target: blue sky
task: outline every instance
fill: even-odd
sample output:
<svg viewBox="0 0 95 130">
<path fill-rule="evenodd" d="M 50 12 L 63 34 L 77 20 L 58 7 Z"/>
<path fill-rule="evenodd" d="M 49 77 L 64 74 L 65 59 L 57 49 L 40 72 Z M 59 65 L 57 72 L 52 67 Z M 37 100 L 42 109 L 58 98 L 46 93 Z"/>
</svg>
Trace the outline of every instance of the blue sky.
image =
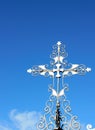
<svg viewBox="0 0 95 130">
<path fill-rule="evenodd" d="M 0 62 L 0 120 L 1 130 L 10 130 L 14 127 L 14 129 L 18 130 L 27 130 L 27 127 L 23 128 L 17 128 L 13 121 L 16 116 L 26 114 L 25 117 L 27 117 L 27 113 L 33 114 L 38 113 L 39 118 L 39 113 L 43 112 L 46 100 L 48 100 L 49 95 L 48 90 L 48 86 L 51 82 L 51 78 L 45 78 L 40 76 L 36 77 L 33 77 L 26 72 L 26 70 L 34 65 L 45 64 L 49 64 L 50 60 L 50 55 L 52 51 L 52 46 L 59 40 L 65 43 L 66 47 L 66 51 L 68 52 L 68 56 L 67 60 L 72 63 L 84 64 L 92 68 L 92 71 L 84 76 L 77 76 L 69 77 L 66 81 L 69 85 L 70 90 L 67 95 L 71 103 L 72 112 L 79 117 L 79 121 L 84 125 L 90 123 L 95 127 L 95 81 L 94 77 L 95 77 L 95 24 L 95 0 L 58 0 L 39 0 L 41 1 L 35 0 L 17 0 L 13 1 L 9 0 L 0 1 Z M 15 117 L 11 118 L 11 113 L 14 112 L 14 116 Z"/>
</svg>

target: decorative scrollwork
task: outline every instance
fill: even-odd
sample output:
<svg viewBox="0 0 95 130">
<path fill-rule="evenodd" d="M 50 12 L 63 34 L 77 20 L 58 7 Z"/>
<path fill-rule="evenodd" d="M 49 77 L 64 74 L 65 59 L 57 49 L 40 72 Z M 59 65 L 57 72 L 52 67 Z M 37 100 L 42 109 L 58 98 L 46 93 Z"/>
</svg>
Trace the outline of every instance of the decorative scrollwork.
<svg viewBox="0 0 95 130">
<path fill-rule="evenodd" d="M 32 69 L 32 75 L 36 75 L 35 76 L 39 74 L 41 72 L 41 68 L 40 70 L 39 66 L 33 66 Z"/>
<path fill-rule="evenodd" d="M 71 125 L 70 125 L 72 130 L 75 129 L 76 130 L 80 130 L 81 127 L 79 122 L 76 121 L 78 117 L 77 116 L 73 116 L 71 119 Z"/>
<path fill-rule="evenodd" d="M 54 129 L 54 125 L 53 122 L 51 122 L 47 125 L 47 127 L 48 125 L 47 130 L 53 130 Z"/>
<path fill-rule="evenodd" d="M 83 75 L 87 72 L 86 69 L 87 67 L 84 65 L 82 64 L 78 66 L 75 70 L 77 72 L 81 75 Z"/>
<path fill-rule="evenodd" d="M 44 110 L 45 114 L 44 115 L 42 119 L 41 117 L 41 119 L 37 126 L 37 129 L 39 130 L 43 129 L 41 130 L 53 130 L 55 125 L 54 121 L 55 123 L 55 113 L 54 108 L 55 110 L 54 106 L 54 102 L 56 102 L 56 100 L 54 96 L 52 95 L 50 95 L 49 100 L 46 102 L 46 106 Z"/>
<path fill-rule="evenodd" d="M 61 128 L 64 130 L 80 130 L 80 124 L 81 123 L 77 122 L 77 116 L 73 116 L 73 115 L 71 112 L 70 101 L 66 99 L 65 91 L 69 90 L 68 89 L 68 85 L 64 84 L 63 82 L 63 78 L 68 77 L 66 76 L 71 76 L 76 74 L 83 75 L 87 72 L 91 71 L 91 68 L 87 68 L 85 65 L 81 64 L 74 64 L 68 63 L 68 61 L 64 59 L 68 56 L 68 55 L 66 51 L 65 50 L 65 45 L 61 44 L 60 40 L 56 45 L 53 46 L 53 51 L 50 57 L 51 57 L 52 61 L 50 63 L 51 67 L 49 70 L 47 65 L 40 65 L 32 67 L 32 69 L 28 69 L 27 72 L 32 74 L 33 75 L 42 75 L 46 77 L 50 76 L 51 77 L 53 78 L 53 85 L 49 87 L 49 89 L 51 92 L 51 94 L 48 101 L 47 100 L 46 105 L 44 109 L 44 116 L 42 117 L 41 118 L 37 126 L 37 129 L 40 130 L 52 130 L 56 127 Z M 91 125 L 88 125 L 87 128 L 87 130 L 94 130 Z M 56 84 L 55 86 L 54 80 L 56 77 Z M 61 86 L 60 83 L 60 78 L 62 81 Z M 61 112 L 59 111 L 62 110 Z"/>
<path fill-rule="evenodd" d="M 56 113 L 56 107 L 57 97 L 52 95 L 52 92 L 49 99 L 46 103 L 46 106 L 44 110 L 45 112 L 44 116 L 41 119 L 38 125 L 38 130 L 53 130 L 55 128 L 55 124 L 56 118 L 60 119 L 61 117 L 61 124 L 60 124 L 62 128 L 62 129 L 67 130 L 80 130 L 80 124 L 81 123 L 77 122 L 77 116 L 73 116 L 71 112 L 71 109 L 69 100 L 66 99 L 66 96 L 63 96 L 66 94 L 62 95 L 59 99 L 59 102 L 61 102 L 60 107 L 62 107 L 63 111 L 61 111 L 61 114 L 59 118 L 55 116 L 57 115 L 55 114 L 58 114 L 59 112 Z M 64 84 L 63 88 L 67 91 L 68 89 L 68 85 L 66 84 Z M 50 91 L 52 88 L 50 84 L 49 89 Z"/>
<path fill-rule="evenodd" d="M 68 67 L 67 69 L 64 69 L 63 73 L 63 77 L 75 75 L 76 74 L 83 75 L 87 72 L 91 71 L 91 69 L 86 67 L 85 65 L 81 64 L 80 65 L 76 64 L 70 64 L 72 63 L 68 64 L 67 68 Z"/>
<path fill-rule="evenodd" d="M 87 130 L 95 130 L 95 128 L 92 128 L 94 127 L 90 124 L 89 124 L 86 126 Z"/>
<path fill-rule="evenodd" d="M 49 63 L 52 65 L 56 64 L 58 62 L 62 63 L 65 67 L 67 64 L 67 63 L 64 59 L 68 56 L 67 52 L 65 50 L 65 45 L 61 44 L 60 43 L 59 41 L 57 44 L 53 46 L 53 51 L 51 55 L 50 54 L 50 58 L 53 60 Z"/>
<path fill-rule="evenodd" d="M 77 120 L 77 116 L 72 116 L 70 120 L 67 119 L 67 116 L 63 116 L 62 120 L 63 122 L 62 129 L 65 130 L 80 130 L 81 128 L 80 123 L 75 120 Z"/>
<path fill-rule="evenodd" d="M 46 127 L 45 119 L 46 121 L 45 117 L 41 117 L 39 123 L 37 124 L 37 128 L 38 130 L 43 129 Z"/>
</svg>

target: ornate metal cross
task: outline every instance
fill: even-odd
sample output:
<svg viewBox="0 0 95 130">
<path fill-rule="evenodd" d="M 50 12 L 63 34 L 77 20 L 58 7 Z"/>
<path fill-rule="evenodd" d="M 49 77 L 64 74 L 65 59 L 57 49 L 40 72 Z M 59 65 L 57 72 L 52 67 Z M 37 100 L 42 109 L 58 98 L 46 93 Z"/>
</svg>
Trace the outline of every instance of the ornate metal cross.
<svg viewBox="0 0 95 130">
<path fill-rule="evenodd" d="M 65 47 L 59 40 L 56 45 L 53 46 L 53 51 L 51 57 L 52 61 L 50 63 L 50 69 L 47 68 L 47 65 L 40 65 L 32 67 L 32 69 L 28 69 L 27 72 L 32 74 L 33 75 L 37 75 L 39 74 L 47 77 L 48 76 L 52 77 L 53 81 L 52 85 L 49 86 L 49 91 L 50 89 L 52 93 L 51 94 L 48 101 L 47 100 L 46 106 L 44 110 L 45 110 L 45 112 L 44 116 L 42 116 L 40 121 L 37 126 L 37 129 L 40 130 L 80 130 L 80 123 L 75 120 L 77 120 L 77 116 L 73 116 L 73 115 L 71 112 L 70 103 L 66 98 L 65 94 L 65 90 L 68 90 L 68 85 L 64 83 L 64 78 L 68 76 L 71 76 L 76 74 L 83 75 L 87 72 L 91 71 L 91 68 L 87 68 L 85 65 L 81 64 L 74 64 L 68 63 L 65 59 L 67 56 L 67 54 L 65 50 Z M 56 83 L 54 82 L 56 79 Z M 62 112 L 63 109 L 63 114 Z"/>
</svg>

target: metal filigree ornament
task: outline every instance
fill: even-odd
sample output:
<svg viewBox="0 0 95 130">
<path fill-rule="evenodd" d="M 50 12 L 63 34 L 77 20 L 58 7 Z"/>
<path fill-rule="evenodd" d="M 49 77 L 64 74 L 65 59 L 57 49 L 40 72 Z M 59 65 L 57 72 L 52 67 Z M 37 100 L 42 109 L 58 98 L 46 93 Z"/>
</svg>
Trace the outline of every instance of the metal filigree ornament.
<svg viewBox="0 0 95 130">
<path fill-rule="evenodd" d="M 52 61 L 50 63 L 51 67 L 49 70 L 46 65 L 41 65 L 35 66 L 31 69 L 28 69 L 27 72 L 32 74 L 33 75 L 38 75 L 48 76 L 52 77 L 53 81 L 52 85 L 49 86 L 49 90 L 51 91 L 51 94 L 48 101 L 46 102 L 46 106 L 44 110 L 45 113 L 41 118 L 37 125 L 37 129 L 40 130 L 80 130 L 81 128 L 80 124 L 77 120 L 78 117 L 73 115 L 72 112 L 70 105 L 70 101 L 68 100 L 67 100 L 65 92 L 68 90 L 68 85 L 64 83 L 64 78 L 68 76 L 71 76 L 76 74 L 83 75 L 87 72 L 91 71 L 91 68 L 87 68 L 85 65 L 81 64 L 69 64 L 65 59 L 68 55 L 66 51 L 65 52 L 65 47 L 59 40 L 56 45 L 53 46 L 53 51 L 50 57 L 51 57 Z"/>
<path fill-rule="evenodd" d="M 92 128 L 94 127 L 90 124 L 87 125 L 87 130 L 95 130 L 95 128 Z"/>
</svg>

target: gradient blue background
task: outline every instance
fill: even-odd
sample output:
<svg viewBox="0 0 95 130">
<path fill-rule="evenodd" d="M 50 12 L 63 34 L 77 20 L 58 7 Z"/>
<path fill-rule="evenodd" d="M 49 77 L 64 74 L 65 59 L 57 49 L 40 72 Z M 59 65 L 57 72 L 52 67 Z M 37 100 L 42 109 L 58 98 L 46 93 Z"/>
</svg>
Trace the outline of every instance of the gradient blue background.
<svg viewBox="0 0 95 130">
<path fill-rule="evenodd" d="M 34 110 L 39 112 L 43 112 L 43 109 L 45 105 L 46 99 L 47 101 L 49 96 L 48 89 L 48 84 L 50 84 L 52 80 L 49 78 L 45 78 L 40 76 L 36 77 L 33 77 L 26 72 L 26 70 L 34 65 L 45 64 L 49 64 L 50 60 L 50 55 L 52 51 L 52 45 L 56 44 L 58 40 L 65 42 L 66 48 L 67 53 L 68 51 L 68 56 L 67 60 L 72 63 L 84 64 L 92 68 L 92 71 L 84 76 L 79 76 L 77 75 L 72 77 L 68 77 L 65 81 L 69 84 L 70 89 L 67 95 L 71 103 L 71 107 L 74 114 L 79 116 L 79 121 L 84 124 L 90 123 L 95 126 L 95 1 L 93 0 L 25 0 L 14 0 L 12 1 L 8 0 L 0 1 L 0 121 L 4 120 L 8 120 L 8 113 L 13 109 L 17 109 L 20 111 L 30 111 Z"/>
</svg>

